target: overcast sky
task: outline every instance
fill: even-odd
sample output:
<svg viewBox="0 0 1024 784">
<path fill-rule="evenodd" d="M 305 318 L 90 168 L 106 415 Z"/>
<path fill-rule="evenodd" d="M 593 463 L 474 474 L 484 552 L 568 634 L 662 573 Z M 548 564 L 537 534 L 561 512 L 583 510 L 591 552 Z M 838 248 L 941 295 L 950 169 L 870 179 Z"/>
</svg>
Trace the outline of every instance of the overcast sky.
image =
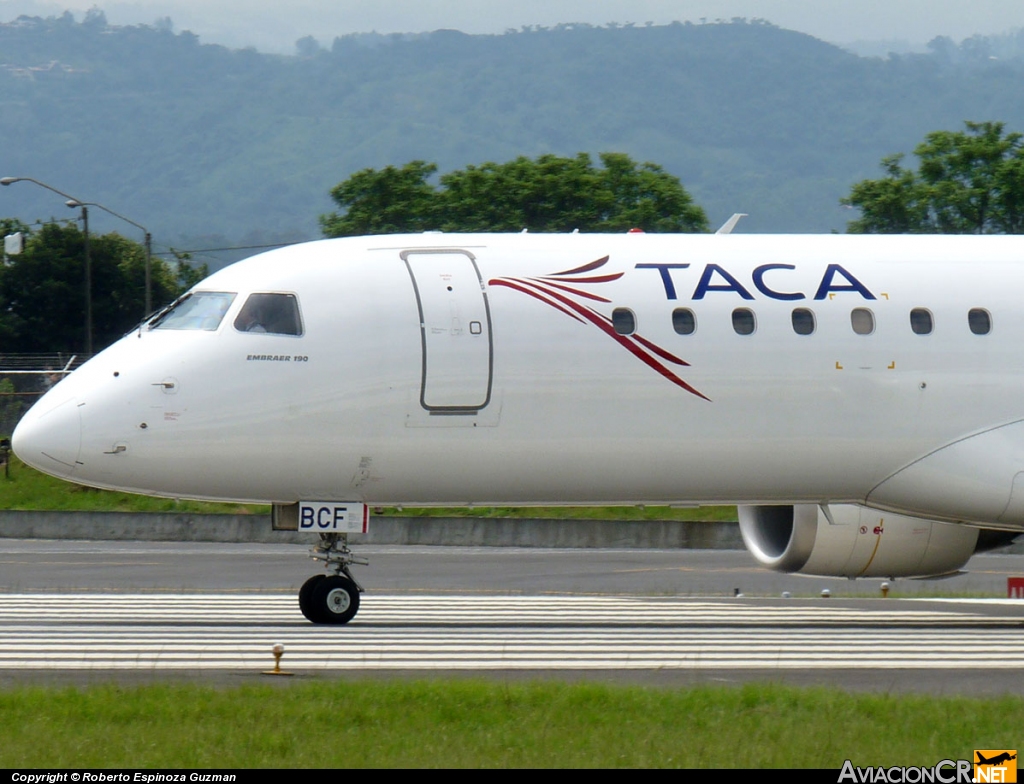
<svg viewBox="0 0 1024 784">
<path fill-rule="evenodd" d="M 0 21 L 7 22 L 21 14 L 49 16 L 70 8 L 79 17 L 91 6 L 102 8 L 111 24 L 151 23 L 160 17 L 170 16 L 177 30 L 188 29 L 200 35 L 203 42 L 239 47 L 250 45 L 264 51 L 293 52 L 295 39 L 310 34 L 329 47 L 335 36 L 356 32 L 421 32 L 447 27 L 473 33 L 497 33 L 524 25 L 551 25 L 563 22 L 662 24 L 674 21 L 741 17 L 766 19 L 779 26 L 804 32 L 840 44 L 863 40 L 903 41 L 920 46 L 940 34 L 960 40 L 974 34 L 1000 33 L 1024 27 L 1024 0 L 731 0 L 518 0 L 514 3 L 492 0 L 292 0 L 168 0 L 94 1 L 0 0 Z"/>
</svg>

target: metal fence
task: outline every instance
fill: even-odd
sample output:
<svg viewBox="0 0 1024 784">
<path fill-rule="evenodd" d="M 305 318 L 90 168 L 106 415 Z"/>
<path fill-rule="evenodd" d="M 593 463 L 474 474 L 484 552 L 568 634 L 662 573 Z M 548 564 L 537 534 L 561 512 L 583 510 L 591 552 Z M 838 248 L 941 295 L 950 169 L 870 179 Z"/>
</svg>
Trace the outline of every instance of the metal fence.
<svg viewBox="0 0 1024 784">
<path fill-rule="evenodd" d="M 87 355 L 66 353 L 44 354 L 0 354 L 0 437 L 9 437 L 21 417 L 36 400 L 87 359 Z"/>
</svg>

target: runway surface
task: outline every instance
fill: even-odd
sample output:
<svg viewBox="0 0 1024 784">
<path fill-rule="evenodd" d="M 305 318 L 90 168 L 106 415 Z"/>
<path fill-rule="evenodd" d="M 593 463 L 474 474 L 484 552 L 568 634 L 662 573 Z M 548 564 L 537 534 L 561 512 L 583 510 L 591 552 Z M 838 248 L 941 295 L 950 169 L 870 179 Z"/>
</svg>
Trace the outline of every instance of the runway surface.
<svg viewBox="0 0 1024 784">
<path fill-rule="evenodd" d="M 607 679 L 671 685 L 768 679 L 798 684 L 830 684 L 848 688 L 968 694 L 1024 693 L 1024 601 L 877 598 L 879 581 L 829 581 L 763 572 L 744 553 L 696 551 L 515 551 L 496 548 L 364 548 L 372 566 L 357 568 L 357 577 L 367 585 L 359 615 L 346 627 L 316 626 L 301 618 L 294 591 L 314 569 L 300 547 L 159 543 L 5 541 L 0 543 L 0 685 L 193 678 L 234 684 L 273 666 L 272 645 L 285 645 L 283 667 L 304 678 L 473 676 L 511 678 Z M 1021 555 L 974 558 L 970 587 L 992 595 L 1005 588 L 1007 575 L 1023 573 Z M 893 596 L 955 589 L 954 580 L 935 584 L 901 581 L 893 586 Z M 758 597 L 732 598 L 733 585 L 760 593 Z M 834 599 L 810 598 L 830 586 Z"/>
<path fill-rule="evenodd" d="M 450 592 L 520 594 L 571 593 L 662 596 L 732 596 L 737 589 L 749 596 L 816 596 L 827 587 L 834 597 L 879 596 L 880 580 L 809 577 L 775 572 L 763 568 L 745 551 L 709 550 L 570 549 L 400 546 L 355 546 L 355 554 L 369 558 L 369 565 L 356 567 L 354 573 L 370 594 L 403 593 L 445 594 Z M 236 544 L 181 542 L 67 541 L 0 539 L 0 591 L 31 593 L 89 590 L 127 592 L 169 591 L 227 592 L 245 590 L 296 592 L 305 579 L 323 568 L 307 559 L 308 546 L 285 544 Z M 900 580 L 892 583 L 891 596 L 981 595 L 1006 596 L 1007 576 L 1024 575 L 1024 555 L 984 554 L 970 559 L 966 574 L 940 581 Z"/>
</svg>

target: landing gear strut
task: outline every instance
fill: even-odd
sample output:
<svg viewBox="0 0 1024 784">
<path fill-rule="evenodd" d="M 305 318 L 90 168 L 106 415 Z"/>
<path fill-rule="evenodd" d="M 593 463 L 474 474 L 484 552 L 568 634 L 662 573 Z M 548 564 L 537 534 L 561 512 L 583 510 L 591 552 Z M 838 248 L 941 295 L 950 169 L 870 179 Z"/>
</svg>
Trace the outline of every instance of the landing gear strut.
<svg viewBox="0 0 1024 784">
<path fill-rule="evenodd" d="M 367 565 L 368 561 L 353 555 L 347 545 L 347 534 L 341 533 L 320 534 L 320 542 L 310 549 L 310 558 L 324 562 L 329 574 L 314 575 L 305 582 L 299 592 L 299 604 L 302 614 L 313 623 L 330 624 L 344 624 L 351 620 L 357 613 L 363 588 L 356 582 L 349 569 L 350 564 Z"/>
</svg>

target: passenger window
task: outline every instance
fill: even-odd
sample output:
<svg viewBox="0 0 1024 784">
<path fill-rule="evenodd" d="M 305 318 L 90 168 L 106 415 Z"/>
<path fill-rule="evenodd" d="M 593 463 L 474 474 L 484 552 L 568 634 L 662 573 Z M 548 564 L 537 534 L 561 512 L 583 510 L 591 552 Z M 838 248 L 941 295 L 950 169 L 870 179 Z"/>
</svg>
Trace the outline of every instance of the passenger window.
<svg viewBox="0 0 1024 784">
<path fill-rule="evenodd" d="M 303 334 L 296 296 L 292 294 L 268 293 L 254 293 L 249 296 L 234 322 L 235 329 L 245 332 L 298 336 Z"/>
<path fill-rule="evenodd" d="M 910 315 L 910 322 L 913 333 L 921 335 L 930 334 L 933 329 L 933 323 L 932 314 L 928 310 L 921 308 L 916 308 L 911 310 Z"/>
<path fill-rule="evenodd" d="M 755 331 L 756 325 L 755 316 L 752 310 L 745 308 L 738 308 L 733 310 L 732 315 L 732 321 L 733 327 L 736 333 L 742 335 L 750 335 Z"/>
<path fill-rule="evenodd" d="M 813 313 L 810 309 L 804 308 L 795 308 L 792 312 L 791 316 L 793 329 L 796 334 L 801 335 L 811 335 L 815 330 L 815 318 Z"/>
<path fill-rule="evenodd" d="M 155 316 L 149 324 L 149 329 L 165 329 L 213 331 L 217 329 L 236 295 L 233 293 L 221 292 L 196 291 L 184 296 L 162 313 Z"/>
<path fill-rule="evenodd" d="M 613 310 L 612 317 L 613 327 L 618 334 L 629 335 L 634 333 L 636 329 L 636 321 L 634 313 L 630 309 L 624 308 L 617 308 Z"/>
<path fill-rule="evenodd" d="M 689 335 L 694 333 L 696 328 L 696 322 L 695 315 L 692 310 L 684 308 L 676 308 L 672 314 L 672 321 L 675 332 L 682 335 Z"/>
<path fill-rule="evenodd" d="M 988 334 L 991 330 L 991 317 L 988 311 L 980 308 L 970 309 L 968 316 L 969 326 L 972 333 L 976 335 L 983 335 Z"/>
<path fill-rule="evenodd" d="M 872 312 L 866 308 L 856 308 L 851 311 L 851 323 L 854 332 L 859 335 L 870 335 L 874 330 L 874 317 Z"/>
</svg>

